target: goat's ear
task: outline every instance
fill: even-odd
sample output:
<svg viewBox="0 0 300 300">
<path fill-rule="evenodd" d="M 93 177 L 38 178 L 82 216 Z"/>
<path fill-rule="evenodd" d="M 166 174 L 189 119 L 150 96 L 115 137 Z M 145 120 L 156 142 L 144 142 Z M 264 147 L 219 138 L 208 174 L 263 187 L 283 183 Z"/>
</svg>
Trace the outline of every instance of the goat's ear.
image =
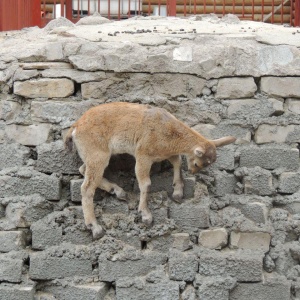
<svg viewBox="0 0 300 300">
<path fill-rule="evenodd" d="M 202 147 L 198 147 L 194 149 L 194 154 L 199 157 L 202 157 L 205 152 L 203 148 Z"/>
<path fill-rule="evenodd" d="M 236 138 L 232 136 L 225 136 L 227 137 L 223 137 L 219 139 L 213 140 L 210 141 L 213 142 L 216 147 L 220 147 L 228 144 L 234 143 L 236 140 Z"/>
</svg>

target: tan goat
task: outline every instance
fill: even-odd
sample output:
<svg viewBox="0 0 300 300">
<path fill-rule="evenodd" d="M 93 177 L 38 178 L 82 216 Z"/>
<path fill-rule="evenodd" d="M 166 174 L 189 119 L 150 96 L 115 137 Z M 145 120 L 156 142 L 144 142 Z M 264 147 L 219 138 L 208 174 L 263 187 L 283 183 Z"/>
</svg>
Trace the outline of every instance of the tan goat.
<svg viewBox="0 0 300 300">
<path fill-rule="evenodd" d="M 165 110 L 147 105 L 124 103 L 108 103 L 89 109 L 69 130 L 65 139 L 65 145 L 71 150 L 74 143 L 80 156 L 84 163 L 79 170 L 84 177 L 84 181 L 81 187 L 82 203 L 85 223 L 92 231 L 94 239 L 99 238 L 104 234 L 102 227 L 96 221 L 94 210 L 93 199 L 96 188 L 100 188 L 110 193 L 115 194 L 118 198 L 126 200 L 126 192 L 116 184 L 110 182 L 103 177 L 104 170 L 108 165 L 111 155 L 125 153 L 133 155 L 136 160 L 135 171 L 140 191 L 140 200 L 138 210 L 142 216 L 142 221 L 148 224 L 152 224 L 152 215 L 147 205 L 147 196 L 150 186 L 150 170 L 153 163 L 168 159 L 174 167 L 173 194 L 174 200 L 181 201 L 183 194 L 183 181 L 181 175 L 181 154 L 186 155 L 189 171 L 194 174 L 202 168 L 207 166 L 216 161 L 216 148 L 234 142 L 236 138 L 229 136 L 214 140 L 208 140 L 169 113 Z"/>
</svg>

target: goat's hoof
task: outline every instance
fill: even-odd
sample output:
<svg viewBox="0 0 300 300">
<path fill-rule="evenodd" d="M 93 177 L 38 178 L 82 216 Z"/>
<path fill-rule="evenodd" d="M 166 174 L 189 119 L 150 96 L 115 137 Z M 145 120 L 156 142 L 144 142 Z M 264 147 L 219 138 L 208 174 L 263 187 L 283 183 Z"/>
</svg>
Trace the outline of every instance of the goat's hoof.
<svg viewBox="0 0 300 300">
<path fill-rule="evenodd" d="M 98 225 L 93 225 L 91 229 L 92 229 L 92 231 L 93 239 L 96 240 L 102 238 L 104 235 L 105 234 L 104 231 L 101 226 L 97 224 Z"/>
<path fill-rule="evenodd" d="M 152 224 L 153 220 L 152 214 L 148 212 L 147 213 L 143 213 L 142 211 L 142 221 L 145 225 L 149 227 Z"/>
<path fill-rule="evenodd" d="M 172 198 L 175 202 L 180 203 L 180 204 L 183 203 L 183 194 L 181 193 L 173 193 Z"/>
<path fill-rule="evenodd" d="M 129 198 L 126 192 L 122 189 L 119 193 L 116 193 L 117 198 L 123 200 L 128 201 Z"/>
</svg>

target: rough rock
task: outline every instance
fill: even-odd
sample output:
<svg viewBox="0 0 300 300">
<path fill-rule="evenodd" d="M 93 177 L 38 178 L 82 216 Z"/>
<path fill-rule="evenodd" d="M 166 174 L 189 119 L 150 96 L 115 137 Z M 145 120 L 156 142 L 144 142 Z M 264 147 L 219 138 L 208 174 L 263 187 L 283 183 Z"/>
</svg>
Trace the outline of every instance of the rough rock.
<svg viewBox="0 0 300 300">
<path fill-rule="evenodd" d="M 71 80 L 67 79 L 38 79 L 32 80 L 22 82 L 17 80 L 14 84 L 14 93 L 21 96 L 28 98 L 39 98 L 37 97 L 46 98 L 67 97 L 73 94 L 74 90 L 74 84 Z"/>
<path fill-rule="evenodd" d="M 228 234 L 226 230 L 227 229 L 221 228 L 220 229 L 216 228 L 218 229 L 213 229 L 205 230 L 201 231 L 199 235 L 198 242 L 201 245 L 206 248 L 213 249 L 220 249 L 226 246 L 228 242 Z"/>
</svg>

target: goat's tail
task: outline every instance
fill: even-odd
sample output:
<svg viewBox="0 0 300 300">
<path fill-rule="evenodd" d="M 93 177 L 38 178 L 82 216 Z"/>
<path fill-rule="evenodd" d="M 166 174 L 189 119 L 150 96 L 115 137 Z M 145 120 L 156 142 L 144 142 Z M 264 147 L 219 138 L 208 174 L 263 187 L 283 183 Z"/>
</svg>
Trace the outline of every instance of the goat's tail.
<svg viewBox="0 0 300 300">
<path fill-rule="evenodd" d="M 66 135 L 65 138 L 64 142 L 65 148 L 69 150 L 70 151 L 72 151 L 73 147 L 73 140 L 72 133 L 74 129 L 73 126 L 71 126 Z"/>
</svg>

